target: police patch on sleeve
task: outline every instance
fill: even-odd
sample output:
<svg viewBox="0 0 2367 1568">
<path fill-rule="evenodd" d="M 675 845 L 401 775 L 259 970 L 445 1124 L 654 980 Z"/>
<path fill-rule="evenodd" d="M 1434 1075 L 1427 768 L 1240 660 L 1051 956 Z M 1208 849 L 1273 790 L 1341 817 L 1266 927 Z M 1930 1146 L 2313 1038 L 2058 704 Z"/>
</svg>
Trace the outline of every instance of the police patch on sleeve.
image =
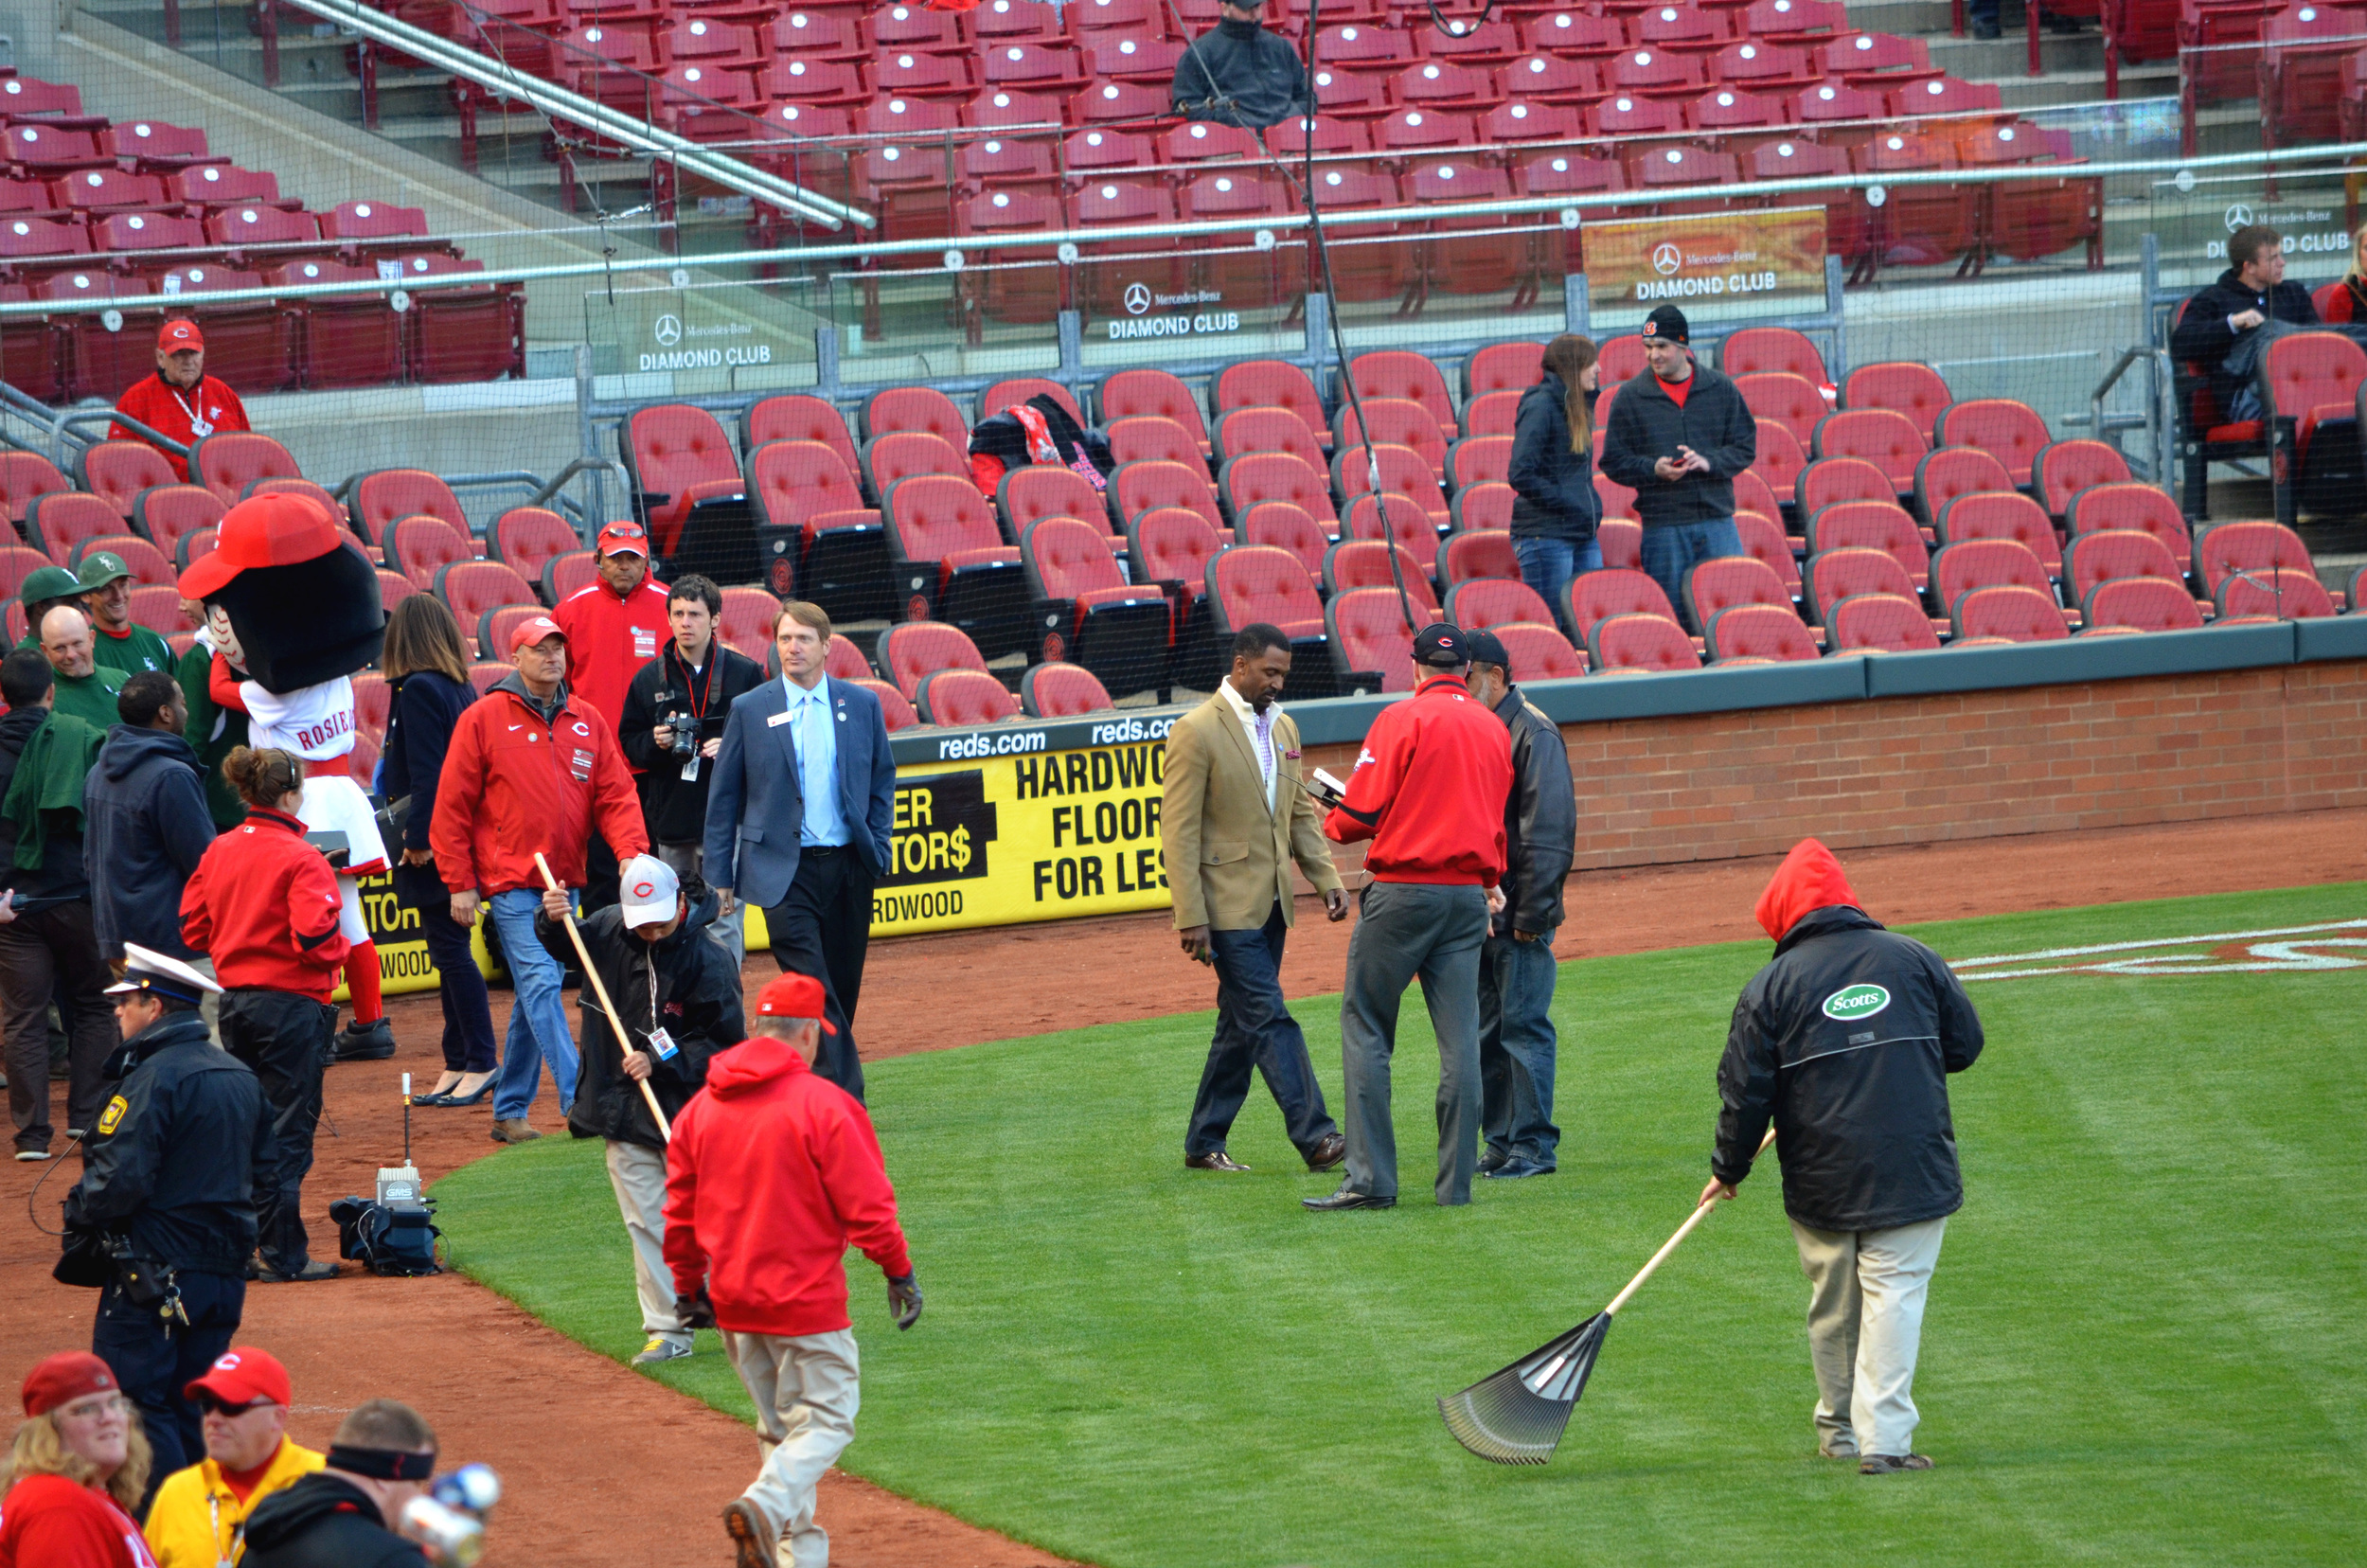
<svg viewBox="0 0 2367 1568">
<path fill-rule="evenodd" d="M 112 1098 L 103 1110 L 98 1124 L 98 1130 L 101 1135 L 111 1135 L 117 1130 L 129 1109 L 128 1103 L 124 1096 L 118 1095 Z"/>
</svg>

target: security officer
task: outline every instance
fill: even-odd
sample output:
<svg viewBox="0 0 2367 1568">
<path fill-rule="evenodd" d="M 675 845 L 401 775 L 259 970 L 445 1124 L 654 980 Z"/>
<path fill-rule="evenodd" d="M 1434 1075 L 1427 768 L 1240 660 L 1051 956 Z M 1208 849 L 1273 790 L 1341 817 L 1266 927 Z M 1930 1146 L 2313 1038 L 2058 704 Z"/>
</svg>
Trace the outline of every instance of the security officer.
<svg viewBox="0 0 2367 1568">
<path fill-rule="evenodd" d="M 118 1263 L 103 1287 L 92 1345 L 142 1413 L 158 1480 L 205 1457 L 201 1413 L 184 1393 L 227 1349 L 242 1316 L 246 1263 L 257 1243 L 254 1171 L 271 1158 L 271 1125 L 258 1080 L 249 1068 L 210 1043 L 198 1007 L 221 988 L 186 964 L 127 942 L 125 978 L 110 989 L 126 1044 L 109 1063 L 108 1078 L 121 1078 L 86 1143 L 86 1169 L 64 1202 L 69 1248 L 97 1232 L 110 1240 Z"/>
</svg>

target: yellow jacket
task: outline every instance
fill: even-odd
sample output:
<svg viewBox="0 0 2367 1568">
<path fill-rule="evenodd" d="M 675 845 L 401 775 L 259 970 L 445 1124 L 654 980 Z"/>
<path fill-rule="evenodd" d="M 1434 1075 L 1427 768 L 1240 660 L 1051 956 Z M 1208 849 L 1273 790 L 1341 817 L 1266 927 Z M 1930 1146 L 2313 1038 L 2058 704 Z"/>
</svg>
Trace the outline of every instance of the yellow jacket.
<svg viewBox="0 0 2367 1568">
<path fill-rule="evenodd" d="M 242 1504 L 222 1476 L 220 1467 L 210 1457 L 171 1474 L 161 1484 L 143 1529 L 160 1568 L 216 1568 L 219 1563 L 237 1561 L 243 1554 L 243 1523 L 262 1499 L 324 1468 L 325 1455 L 284 1438 L 258 1485 Z"/>
</svg>

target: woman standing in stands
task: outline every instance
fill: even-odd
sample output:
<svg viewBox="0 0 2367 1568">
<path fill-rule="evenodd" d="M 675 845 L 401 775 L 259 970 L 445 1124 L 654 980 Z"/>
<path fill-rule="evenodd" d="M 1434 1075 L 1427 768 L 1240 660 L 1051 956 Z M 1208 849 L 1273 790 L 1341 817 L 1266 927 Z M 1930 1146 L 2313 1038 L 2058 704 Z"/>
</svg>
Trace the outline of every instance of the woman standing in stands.
<svg viewBox="0 0 2367 1568">
<path fill-rule="evenodd" d="M 390 715 L 383 753 L 382 793 L 389 801 L 410 799 L 393 883 L 402 905 L 421 912 L 420 927 L 438 974 L 443 1018 L 444 1072 L 433 1088 L 412 1099 L 419 1106 L 473 1106 L 490 1093 L 498 1062 L 488 989 L 472 952 L 471 930 L 449 919 L 450 894 L 436 872 L 428 838 L 439 776 L 454 726 L 476 695 L 467 677 L 467 661 L 457 622 L 440 600 L 415 594 L 397 604 L 389 615 L 380 666 L 389 685 Z"/>
<path fill-rule="evenodd" d="M 0 1568 L 153 1568 L 133 1516 L 142 1500 L 152 1457 L 135 1412 L 104 1360 L 86 1352 L 61 1352 L 37 1363 L 23 1384 L 22 1402 L 27 1418 L 17 1428 L 0 1484 Z"/>
<path fill-rule="evenodd" d="M 2329 324 L 2367 324 L 2367 223 L 2362 223 L 2355 234 L 2353 261 L 2340 287 L 2330 294 L 2321 313 L 2323 321 Z"/>
<path fill-rule="evenodd" d="M 1564 334 L 1554 339 L 1544 350 L 1540 378 L 1520 400 L 1507 476 L 1516 492 L 1509 527 L 1524 582 L 1545 599 L 1566 633 L 1575 637 L 1565 600 L 1572 578 L 1602 567 L 1598 529 L 1602 512 L 1593 475 L 1593 406 L 1600 372 L 1595 343 L 1583 336 Z"/>
</svg>

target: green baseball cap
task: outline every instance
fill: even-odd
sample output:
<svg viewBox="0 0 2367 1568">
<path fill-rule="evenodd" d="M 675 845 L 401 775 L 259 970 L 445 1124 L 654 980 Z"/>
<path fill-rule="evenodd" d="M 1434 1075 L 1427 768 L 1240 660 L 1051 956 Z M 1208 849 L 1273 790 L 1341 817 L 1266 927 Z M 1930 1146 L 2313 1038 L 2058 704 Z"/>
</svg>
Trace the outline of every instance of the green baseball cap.
<svg viewBox="0 0 2367 1568">
<path fill-rule="evenodd" d="M 46 600 L 74 597 L 90 591 L 89 586 L 65 567 L 51 565 L 37 569 L 27 576 L 21 586 L 19 599 L 27 607 Z"/>
<path fill-rule="evenodd" d="M 95 592 L 120 579 L 130 578 L 133 575 L 118 553 L 99 549 L 84 555 L 77 579 L 80 592 Z"/>
</svg>

